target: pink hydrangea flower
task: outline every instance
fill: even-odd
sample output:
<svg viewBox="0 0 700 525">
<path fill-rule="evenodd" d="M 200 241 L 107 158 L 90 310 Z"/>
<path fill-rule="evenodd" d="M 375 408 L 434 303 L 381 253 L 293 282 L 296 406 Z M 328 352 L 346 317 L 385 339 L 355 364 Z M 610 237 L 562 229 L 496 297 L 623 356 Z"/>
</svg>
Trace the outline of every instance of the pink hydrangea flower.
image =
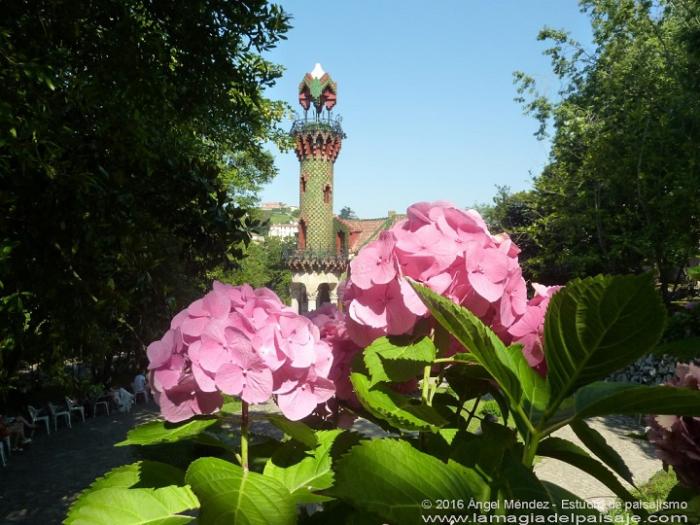
<svg viewBox="0 0 700 525">
<path fill-rule="evenodd" d="M 324 304 L 317 310 L 307 315 L 320 331 L 321 339 L 328 344 L 332 353 L 331 359 L 328 360 L 331 364 L 327 377 L 335 384 L 336 398 L 347 403 L 352 406 L 357 408 L 361 407 L 350 382 L 350 375 L 352 362 L 356 355 L 361 352 L 363 347 L 356 344 L 348 334 L 345 315 L 332 304 Z"/>
<path fill-rule="evenodd" d="M 166 421 L 178 422 L 200 414 L 209 414 L 218 410 L 223 402 L 222 393 L 239 396 L 248 403 L 262 403 L 275 398 L 283 413 L 290 419 L 300 419 L 310 414 L 319 403 L 325 403 L 335 390 L 333 382 L 328 379 L 333 359 L 331 349 L 321 340 L 319 330 L 312 322 L 283 304 L 273 292 L 267 289 L 254 289 L 247 285 L 235 287 L 214 281 L 213 290 L 174 317 L 170 328 L 161 339 L 150 344 L 147 352 L 154 396 Z"/>
<path fill-rule="evenodd" d="M 508 328 L 508 332 L 512 338 L 512 343 L 519 343 L 523 345 L 523 352 L 529 364 L 543 375 L 547 372 L 543 349 L 544 324 L 547 307 L 551 298 L 561 287 L 557 286 L 548 287 L 534 283 L 535 295 L 527 304 L 524 314 Z"/>
<path fill-rule="evenodd" d="M 665 415 L 647 416 L 647 422 L 650 427 L 648 435 L 649 441 L 655 445 L 657 455 L 663 462 L 665 467 L 672 465 L 680 483 L 689 488 L 700 491 L 700 417 Z M 682 388 L 688 388 L 694 390 L 700 389 L 700 366 L 694 363 L 677 363 L 675 375 L 669 382 L 669 387 Z"/>
<path fill-rule="evenodd" d="M 378 241 L 371 242 L 351 261 L 350 266 L 352 272 L 355 277 L 355 284 L 361 289 L 366 290 L 377 284 L 386 284 L 393 280 L 397 274 L 397 265 L 393 251 L 396 243 L 394 236 L 391 232 L 382 232 Z"/>
<path fill-rule="evenodd" d="M 523 344 L 528 361 L 534 366 L 542 366 L 541 329 L 549 297 L 556 289 L 541 291 L 528 303 L 526 286 L 518 260 L 519 249 L 505 233 L 492 235 L 481 216 L 474 210 L 462 210 L 447 202 L 420 202 L 409 207 L 405 218 L 360 251 L 350 266 L 349 279 L 342 289 L 342 300 L 348 315 L 346 322 L 348 334 L 358 346 L 365 346 L 378 336 L 411 333 L 419 320 L 430 315 L 407 281 L 406 276 L 425 285 L 434 291 L 469 309 L 491 328 L 508 344 L 514 339 Z"/>
</svg>

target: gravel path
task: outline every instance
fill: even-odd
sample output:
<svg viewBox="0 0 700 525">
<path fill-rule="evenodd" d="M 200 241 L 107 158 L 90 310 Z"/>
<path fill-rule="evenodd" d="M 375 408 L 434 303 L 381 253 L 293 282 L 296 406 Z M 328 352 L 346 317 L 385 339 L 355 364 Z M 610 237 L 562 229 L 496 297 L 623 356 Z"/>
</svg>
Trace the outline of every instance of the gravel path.
<svg viewBox="0 0 700 525">
<path fill-rule="evenodd" d="M 620 454 L 631 471 L 636 484 L 641 485 L 662 468 L 662 462 L 655 457 L 654 447 L 640 437 L 643 429 L 634 419 L 628 417 L 613 416 L 604 418 L 593 418 L 587 423 L 603 435 L 609 445 Z M 543 458 L 535 465 L 535 471 L 540 478 L 557 484 L 584 499 L 603 506 L 608 506 L 616 499 L 611 490 L 593 477 L 572 466 L 551 458 Z M 585 448 L 568 426 L 558 431 L 554 435 L 571 441 Z M 621 480 L 627 488 L 631 488 L 629 484 Z"/>
<path fill-rule="evenodd" d="M 98 477 L 117 466 L 127 464 L 137 459 L 129 447 L 114 448 L 115 443 L 124 439 L 128 430 L 139 424 L 155 419 L 157 415 L 157 406 L 140 404 L 129 414 L 112 414 L 74 423 L 72 430 L 59 427 L 58 432 L 46 436 L 43 429 L 37 430 L 33 444 L 23 452 L 12 455 L 6 468 L 0 468 L 0 524 L 47 525 L 61 523 L 69 506 L 78 494 Z M 631 470 L 637 483 L 643 483 L 661 468 L 661 462 L 655 458 L 653 448 L 643 440 L 630 436 L 641 432 L 640 426 L 631 418 L 596 418 L 590 422 L 622 456 Z M 549 458 L 542 458 L 536 465 L 537 476 L 562 486 L 582 498 L 604 504 L 614 501 L 613 493 L 594 478 L 571 466 Z M 353 429 L 369 437 L 384 437 L 386 433 L 371 423 L 360 419 L 355 422 Z M 252 431 L 269 436 L 280 432 L 261 417 L 254 417 Z M 557 431 L 556 435 L 582 445 L 569 428 Z M 265 412 L 277 411 L 275 406 L 257 406 L 255 412 L 260 416 Z"/>
<path fill-rule="evenodd" d="M 135 460 L 129 447 L 114 448 L 114 444 L 126 438 L 126 432 L 135 425 L 155 419 L 157 406 L 140 404 L 135 407 L 130 414 L 113 413 L 87 419 L 84 423 L 74 418 L 73 429 L 67 429 L 59 425 L 58 431 L 47 436 L 43 428 L 37 429 L 33 438 L 33 443 L 22 452 L 12 454 L 5 468 L 0 467 L 0 524 L 44 525 L 59 524 L 64 519 L 68 507 L 78 494 L 98 477 L 117 466 L 129 463 Z"/>
</svg>

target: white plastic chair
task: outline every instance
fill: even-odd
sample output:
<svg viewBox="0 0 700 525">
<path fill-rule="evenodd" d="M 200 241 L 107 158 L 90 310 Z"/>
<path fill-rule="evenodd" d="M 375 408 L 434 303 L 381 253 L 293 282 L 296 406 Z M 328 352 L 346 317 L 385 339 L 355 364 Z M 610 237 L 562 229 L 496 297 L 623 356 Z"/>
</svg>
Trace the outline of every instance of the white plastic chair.
<svg viewBox="0 0 700 525">
<path fill-rule="evenodd" d="M 7 458 L 9 458 L 11 454 L 11 443 L 10 436 L 6 436 L 0 443 L 0 460 L 4 468 L 6 466 Z M 7 449 L 7 457 L 5 454 L 5 449 Z"/>
<path fill-rule="evenodd" d="M 37 409 L 30 405 L 27 406 L 28 410 L 32 424 L 36 425 L 37 422 L 44 422 L 48 436 L 50 434 L 50 430 L 49 415 L 42 415 L 40 410 Z"/>
<path fill-rule="evenodd" d="M 51 416 L 54 422 L 54 430 L 57 431 L 57 421 L 59 417 L 65 417 L 68 428 L 72 428 L 71 421 L 71 417 L 70 413 L 66 410 L 58 410 L 57 406 L 50 402 L 49 401 L 48 405 Z"/>
<path fill-rule="evenodd" d="M 100 399 L 102 400 L 97 400 L 93 402 L 93 417 L 97 417 L 97 408 L 101 406 L 103 406 L 105 410 L 107 415 L 109 416 L 109 401 L 108 401 L 104 399 Z"/>
<path fill-rule="evenodd" d="M 132 406 L 133 408 L 135 396 L 123 388 L 119 388 L 115 400 L 118 406 L 120 412 L 126 413 L 130 413 Z"/>
<path fill-rule="evenodd" d="M 144 402 L 148 403 L 149 399 L 149 394 L 147 385 L 143 375 L 139 374 L 131 384 L 132 390 L 134 393 L 134 405 L 138 400 L 139 396 L 143 396 Z M 137 384 L 137 379 L 141 379 L 140 384 L 141 385 Z"/>
<path fill-rule="evenodd" d="M 144 388 L 145 389 L 137 390 L 136 387 L 132 384 L 132 388 L 134 392 L 134 402 L 135 404 L 138 400 L 139 396 L 142 396 L 145 403 L 149 402 L 149 397 L 148 390 Z"/>
<path fill-rule="evenodd" d="M 79 412 L 81 416 L 83 422 L 85 422 L 85 411 L 83 406 L 78 404 L 69 397 L 65 397 L 66 405 L 68 410 L 71 414 L 74 412 Z"/>
</svg>

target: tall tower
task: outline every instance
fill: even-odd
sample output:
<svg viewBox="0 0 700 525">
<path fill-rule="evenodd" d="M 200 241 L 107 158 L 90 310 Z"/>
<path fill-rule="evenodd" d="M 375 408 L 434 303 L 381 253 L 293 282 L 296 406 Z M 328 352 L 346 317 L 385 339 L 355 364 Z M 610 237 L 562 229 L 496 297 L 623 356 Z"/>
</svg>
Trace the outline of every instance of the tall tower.
<svg viewBox="0 0 700 525">
<path fill-rule="evenodd" d="M 288 265 L 293 272 L 292 287 L 292 303 L 301 312 L 314 309 L 322 303 L 337 301 L 336 290 L 340 276 L 347 266 L 347 258 L 345 237 L 333 215 L 333 187 L 334 164 L 340 150 L 342 141 L 345 137 L 339 119 L 331 114 L 337 100 L 337 85 L 317 62 L 312 72 L 306 74 L 299 86 L 299 102 L 304 110 L 304 116 L 294 122 L 291 131 L 295 144 L 295 151 L 300 164 L 299 188 L 300 196 L 299 230 L 296 251 L 287 258 Z"/>
</svg>

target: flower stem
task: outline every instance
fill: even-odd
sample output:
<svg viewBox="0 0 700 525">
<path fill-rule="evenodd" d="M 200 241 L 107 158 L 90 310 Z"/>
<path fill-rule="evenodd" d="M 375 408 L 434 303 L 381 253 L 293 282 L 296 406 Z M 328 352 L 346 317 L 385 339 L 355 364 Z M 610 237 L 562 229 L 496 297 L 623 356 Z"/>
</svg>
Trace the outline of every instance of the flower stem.
<svg viewBox="0 0 700 525">
<path fill-rule="evenodd" d="M 534 461 L 540 438 L 539 432 L 531 432 L 526 441 L 523 453 L 522 463 L 528 468 L 532 468 Z"/>
<path fill-rule="evenodd" d="M 426 405 L 431 406 L 431 399 L 429 395 L 430 381 L 431 365 L 426 365 L 424 370 L 421 393 L 422 400 Z"/>
<path fill-rule="evenodd" d="M 245 472 L 249 470 L 248 457 L 248 428 L 249 422 L 248 403 L 242 400 L 241 417 L 241 465 Z"/>
</svg>

